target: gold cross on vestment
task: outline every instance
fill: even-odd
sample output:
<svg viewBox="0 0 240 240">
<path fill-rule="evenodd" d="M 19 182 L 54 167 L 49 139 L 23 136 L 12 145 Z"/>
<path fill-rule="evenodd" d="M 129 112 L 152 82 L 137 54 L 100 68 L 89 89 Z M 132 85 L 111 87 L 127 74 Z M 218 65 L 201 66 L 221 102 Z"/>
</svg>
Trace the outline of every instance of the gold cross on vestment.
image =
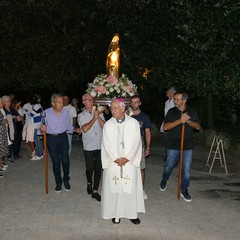
<svg viewBox="0 0 240 240">
<path fill-rule="evenodd" d="M 115 180 L 115 185 L 117 185 L 117 180 L 119 180 L 118 176 L 117 178 L 116 176 L 116 174 L 112 179 L 114 182 Z"/>
<path fill-rule="evenodd" d="M 125 182 L 123 183 L 127 184 L 128 182 L 126 181 L 131 180 L 130 176 L 129 178 L 128 175 L 127 175 L 125 176 L 124 177 Z"/>
</svg>

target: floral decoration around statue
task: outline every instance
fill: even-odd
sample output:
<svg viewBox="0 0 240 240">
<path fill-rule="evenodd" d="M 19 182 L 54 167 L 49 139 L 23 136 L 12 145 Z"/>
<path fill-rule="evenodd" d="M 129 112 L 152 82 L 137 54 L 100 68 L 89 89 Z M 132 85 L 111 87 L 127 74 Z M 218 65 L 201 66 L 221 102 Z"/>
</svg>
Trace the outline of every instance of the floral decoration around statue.
<svg viewBox="0 0 240 240">
<path fill-rule="evenodd" d="M 112 76 L 108 76 L 104 74 L 100 74 L 94 79 L 92 83 L 88 83 L 88 86 L 87 93 L 91 94 L 92 97 L 97 98 L 114 98 L 118 97 L 125 98 L 129 98 L 134 95 L 137 94 L 137 86 L 131 82 L 127 76 L 123 74 L 122 75 L 118 80 L 116 77 Z"/>
</svg>

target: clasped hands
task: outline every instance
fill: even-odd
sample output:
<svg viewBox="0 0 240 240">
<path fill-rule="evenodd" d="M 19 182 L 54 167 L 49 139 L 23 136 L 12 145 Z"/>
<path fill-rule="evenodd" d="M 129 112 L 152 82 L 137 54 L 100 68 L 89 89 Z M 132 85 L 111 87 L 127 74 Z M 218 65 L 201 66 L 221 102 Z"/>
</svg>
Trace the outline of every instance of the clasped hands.
<svg viewBox="0 0 240 240">
<path fill-rule="evenodd" d="M 124 166 L 129 160 L 127 158 L 123 157 L 121 158 L 119 158 L 114 161 L 118 166 Z"/>
<path fill-rule="evenodd" d="M 180 122 L 183 123 L 185 123 L 189 121 L 191 117 L 186 113 L 182 113 L 184 114 L 181 114 Z"/>
</svg>

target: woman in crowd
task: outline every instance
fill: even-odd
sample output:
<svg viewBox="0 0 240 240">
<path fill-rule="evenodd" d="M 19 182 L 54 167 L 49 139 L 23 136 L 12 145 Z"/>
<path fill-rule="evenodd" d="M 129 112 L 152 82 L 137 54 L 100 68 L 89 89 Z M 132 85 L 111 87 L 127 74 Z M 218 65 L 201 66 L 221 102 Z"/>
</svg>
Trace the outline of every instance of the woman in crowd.
<svg viewBox="0 0 240 240">
<path fill-rule="evenodd" d="M 0 178 L 4 177 L 3 176 L 2 173 L 6 171 L 7 165 L 4 164 L 4 160 L 6 156 L 7 156 L 9 151 L 8 148 L 7 130 L 6 126 L 7 122 L 5 115 L 5 113 L 3 109 L 3 105 L 2 98 L 0 98 Z"/>
</svg>

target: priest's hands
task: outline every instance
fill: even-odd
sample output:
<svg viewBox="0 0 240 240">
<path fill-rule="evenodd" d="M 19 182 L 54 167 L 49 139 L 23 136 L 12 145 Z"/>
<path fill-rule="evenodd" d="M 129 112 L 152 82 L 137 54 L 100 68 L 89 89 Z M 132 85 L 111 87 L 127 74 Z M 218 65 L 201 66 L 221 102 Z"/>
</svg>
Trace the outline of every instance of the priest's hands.
<svg viewBox="0 0 240 240">
<path fill-rule="evenodd" d="M 129 160 L 127 158 L 123 157 L 121 158 L 119 158 L 114 161 L 118 166 L 124 166 Z"/>
</svg>

